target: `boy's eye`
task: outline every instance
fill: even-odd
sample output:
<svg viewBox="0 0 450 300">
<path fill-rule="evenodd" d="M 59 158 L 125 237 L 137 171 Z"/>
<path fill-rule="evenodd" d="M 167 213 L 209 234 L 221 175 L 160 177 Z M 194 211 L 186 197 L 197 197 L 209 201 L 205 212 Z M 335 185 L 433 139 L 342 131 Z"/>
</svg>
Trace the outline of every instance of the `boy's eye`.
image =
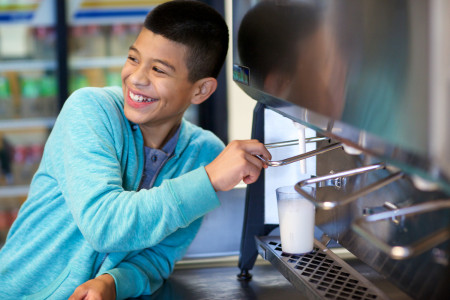
<svg viewBox="0 0 450 300">
<path fill-rule="evenodd" d="M 157 67 L 153 67 L 152 69 L 156 72 L 162 74 L 166 73 L 161 69 L 160 69 Z"/>
<path fill-rule="evenodd" d="M 132 56 L 128 56 L 128 60 L 130 60 L 137 63 L 137 59 L 136 58 Z"/>
</svg>

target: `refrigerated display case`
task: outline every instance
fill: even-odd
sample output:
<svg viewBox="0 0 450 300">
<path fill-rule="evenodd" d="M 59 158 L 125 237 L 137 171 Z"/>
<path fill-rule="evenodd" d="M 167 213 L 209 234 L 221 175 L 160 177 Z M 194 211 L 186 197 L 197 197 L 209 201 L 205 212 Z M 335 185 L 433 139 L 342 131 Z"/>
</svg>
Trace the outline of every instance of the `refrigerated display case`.
<svg viewBox="0 0 450 300">
<path fill-rule="evenodd" d="M 154 6 L 167 1 L 90 1 L 81 0 L 66 2 L 68 33 L 68 70 L 69 93 L 83 86 L 90 86 L 121 85 L 120 71 L 126 59 L 129 46 L 133 43 L 139 32 L 146 15 Z"/>
<path fill-rule="evenodd" d="M 54 0 L 0 1 L 0 177 L 0 248 L 17 213 L 28 192 L 28 186 L 41 158 L 43 147 L 56 116 L 58 108 L 57 71 L 56 53 L 55 49 L 56 41 L 55 31 L 56 23 L 54 4 Z"/>
</svg>

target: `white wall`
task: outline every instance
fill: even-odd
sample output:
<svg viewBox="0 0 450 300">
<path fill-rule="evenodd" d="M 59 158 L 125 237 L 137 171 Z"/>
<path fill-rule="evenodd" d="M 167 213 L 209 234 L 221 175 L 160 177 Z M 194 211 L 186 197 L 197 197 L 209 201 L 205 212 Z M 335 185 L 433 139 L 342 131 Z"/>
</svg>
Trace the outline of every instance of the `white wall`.
<svg viewBox="0 0 450 300">
<path fill-rule="evenodd" d="M 233 62 L 232 51 L 233 47 L 232 26 L 232 2 L 237 0 L 225 0 L 226 19 L 230 32 L 230 44 L 227 61 L 226 60 L 227 76 L 228 111 L 228 128 L 229 140 L 244 139 L 249 139 L 251 136 L 251 128 L 253 111 L 256 101 L 243 92 L 234 82 L 232 78 L 232 68 Z"/>
</svg>

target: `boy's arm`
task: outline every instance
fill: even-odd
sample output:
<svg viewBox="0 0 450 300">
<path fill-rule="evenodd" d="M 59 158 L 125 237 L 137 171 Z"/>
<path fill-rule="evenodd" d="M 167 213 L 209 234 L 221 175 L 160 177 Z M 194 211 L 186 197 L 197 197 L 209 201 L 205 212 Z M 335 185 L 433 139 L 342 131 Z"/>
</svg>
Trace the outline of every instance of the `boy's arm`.
<svg viewBox="0 0 450 300">
<path fill-rule="evenodd" d="M 173 168 L 183 168 L 189 172 L 173 179 L 164 181 L 159 187 L 137 192 L 124 190 L 125 167 L 118 156 L 127 155 L 128 159 L 133 159 L 138 150 L 128 147 L 118 153 L 117 149 L 126 145 L 120 145 L 120 134 L 127 129 L 132 134 L 127 121 L 113 115 L 119 110 L 107 105 L 107 100 L 97 93 L 89 93 L 90 89 L 84 89 L 71 95 L 76 99 L 68 99 L 60 114 L 47 143 L 44 156 L 46 160 L 45 166 L 58 182 L 63 196 L 81 233 L 94 249 L 99 252 L 110 252 L 133 251 L 152 247 L 180 228 L 186 227 L 192 222 L 218 206 L 219 202 L 215 190 L 228 190 L 243 179 L 255 180 L 262 165 L 252 154 L 261 154 L 267 156 L 265 148 L 257 141 L 231 143 L 224 152 L 219 155 L 224 145 L 220 143 L 208 143 L 189 154 L 192 158 Z M 206 169 L 202 167 L 213 161 Z M 144 145 L 135 145 L 138 149 Z M 257 163 L 256 168 L 250 165 Z M 135 174 L 139 179 L 141 174 Z"/>
<path fill-rule="evenodd" d="M 80 231 L 91 246 L 100 253 L 133 251 L 152 247 L 179 228 L 185 227 L 198 218 L 220 205 L 220 203 L 203 166 L 213 160 L 223 148 L 223 144 L 211 141 L 204 143 L 205 147 L 199 150 L 197 145 L 187 159 L 179 159 L 183 162 L 172 167 L 180 175 L 176 178 L 163 181 L 161 185 L 150 190 L 132 191 L 138 186 L 131 186 L 129 182 L 138 182 L 141 175 L 137 170 L 128 171 L 127 167 L 136 165 L 125 161 L 136 159 L 136 152 L 142 150 L 143 145 L 124 144 L 120 139 L 133 139 L 127 135 L 133 134 L 127 120 L 123 120 L 114 115 L 115 111 L 101 95 L 87 92 L 90 90 L 81 90 L 65 103 L 46 145 L 43 162 L 40 167 L 46 171 L 41 175 L 40 182 L 57 181 L 61 193 L 56 197 L 63 197 Z M 41 188 L 35 185 L 29 193 L 43 193 Z M 132 181 L 126 179 L 135 176 Z M 128 181 L 128 191 L 123 187 L 127 185 Z"/>
<path fill-rule="evenodd" d="M 175 263 L 183 257 L 187 249 L 194 238 L 200 227 L 202 219 L 198 219 L 186 228 L 181 229 L 169 236 L 160 243 L 152 248 L 146 249 L 120 263 L 116 268 L 105 272 L 113 277 L 115 281 L 117 299 L 123 299 L 131 297 L 137 297 L 154 293 L 172 273 Z"/>
<path fill-rule="evenodd" d="M 155 246 L 144 250 L 137 255 L 126 260 L 121 263 L 115 268 L 106 272 L 114 278 L 116 290 L 117 299 L 122 299 L 151 294 L 163 284 L 163 281 L 169 277 L 173 270 L 175 263 L 182 258 L 199 229 L 201 224 L 201 217 L 187 227 L 179 229 Z M 205 167 L 209 177 L 215 184 L 214 189 L 224 191 L 232 188 L 241 180 L 232 181 L 241 178 L 248 184 L 257 180 L 262 167 L 259 158 L 250 167 L 246 160 L 252 160 L 253 156 L 250 153 L 254 151 L 259 151 L 262 145 L 253 139 L 252 141 L 233 141 L 226 148 L 214 161 Z M 264 147 L 264 155 L 270 159 L 270 155 Z M 236 174 L 234 173 L 242 174 L 238 176 L 228 176 L 225 174 Z"/>
</svg>

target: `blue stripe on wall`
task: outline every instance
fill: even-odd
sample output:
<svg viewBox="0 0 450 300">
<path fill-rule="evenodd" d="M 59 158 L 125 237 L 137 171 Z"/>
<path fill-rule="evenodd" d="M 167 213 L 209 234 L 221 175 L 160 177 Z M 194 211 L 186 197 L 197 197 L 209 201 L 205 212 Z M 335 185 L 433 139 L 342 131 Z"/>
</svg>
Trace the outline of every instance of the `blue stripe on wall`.
<svg viewBox="0 0 450 300">
<path fill-rule="evenodd" d="M 30 20 L 33 18 L 34 12 L 10 12 L 6 13 L 0 13 L 0 22 L 7 22 L 26 21 Z"/>
<path fill-rule="evenodd" d="M 96 18 L 123 17 L 145 17 L 150 10 L 151 9 L 146 9 L 148 10 L 109 10 L 87 11 L 81 11 L 77 12 L 74 16 L 75 19 L 90 18 Z"/>
</svg>

